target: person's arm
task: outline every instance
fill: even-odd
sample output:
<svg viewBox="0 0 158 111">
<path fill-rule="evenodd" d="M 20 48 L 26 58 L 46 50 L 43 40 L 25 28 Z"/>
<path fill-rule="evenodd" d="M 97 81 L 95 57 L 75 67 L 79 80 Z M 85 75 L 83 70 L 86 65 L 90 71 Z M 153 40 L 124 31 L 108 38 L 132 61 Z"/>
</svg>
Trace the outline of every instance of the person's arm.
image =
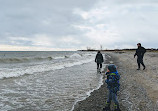
<svg viewBox="0 0 158 111">
<path fill-rule="evenodd" d="M 118 81 L 120 79 L 120 75 L 118 74 L 116 78 Z"/>
<path fill-rule="evenodd" d="M 146 54 L 146 50 L 143 46 L 142 49 L 142 57 L 143 59 L 145 52 Z"/>
<path fill-rule="evenodd" d="M 134 55 L 134 59 L 137 54 L 137 49 Z"/>
<path fill-rule="evenodd" d="M 96 63 L 97 61 L 97 56 L 96 54 L 95 61 Z"/>
<path fill-rule="evenodd" d="M 143 46 L 143 53 L 146 53 L 146 50 Z"/>
<path fill-rule="evenodd" d="M 103 55 L 102 56 L 102 62 L 104 62 Z"/>
</svg>

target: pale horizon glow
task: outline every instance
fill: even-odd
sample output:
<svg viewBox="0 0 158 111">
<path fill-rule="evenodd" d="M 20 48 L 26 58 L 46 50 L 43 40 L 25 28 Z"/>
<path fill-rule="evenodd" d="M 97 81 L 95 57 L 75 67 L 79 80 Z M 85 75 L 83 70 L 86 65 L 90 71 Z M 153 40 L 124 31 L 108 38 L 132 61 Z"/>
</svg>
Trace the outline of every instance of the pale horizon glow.
<svg viewBox="0 0 158 111">
<path fill-rule="evenodd" d="M 64 0 L 35 0 L 31 1 L 25 0 L 7 0 L 3 1 L 0 1 L 0 19 L 1 23 L 0 32 L 0 51 L 72 51 L 85 49 L 89 47 L 93 49 L 100 49 L 100 45 L 102 45 L 103 49 L 113 49 L 136 48 L 136 44 L 140 42 L 146 48 L 158 48 L 157 44 L 158 38 L 158 30 L 157 32 L 158 24 L 158 1 L 152 0 L 117 0 L 119 1 L 111 0 L 82 0 L 78 1 L 70 0 L 62 1 Z"/>
</svg>

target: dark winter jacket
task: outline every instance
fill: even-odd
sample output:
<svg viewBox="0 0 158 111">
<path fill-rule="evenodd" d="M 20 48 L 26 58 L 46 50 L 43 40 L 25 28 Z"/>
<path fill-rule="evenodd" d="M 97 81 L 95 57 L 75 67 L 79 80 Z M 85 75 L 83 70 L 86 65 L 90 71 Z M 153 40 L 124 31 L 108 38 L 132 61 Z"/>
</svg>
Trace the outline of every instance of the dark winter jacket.
<svg viewBox="0 0 158 111">
<path fill-rule="evenodd" d="M 137 50 L 136 48 L 136 52 L 134 56 L 134 57 L 137 56 L 139 58 L 143 59 L 144 55 L 144 54 L 146 51 L 146 49 L 145 48 L 140 46 L 140 48 L 139 46 Z"/>
<path fill-rule="evenodd" d="M 120 84 L 119 83 L 120 76 L 117 71 L 115 72 L 108 72 L 106 73 L 107 77 L 107 78 L 105 82 L 107 83 L 107 88 L 111 91 L 115 93 L 118 91 L 119 91 Z"/>
<path fill-rule="evenodd" d="M 102 64 L 104 60 L 103 61 L 103 57 L 101 53 L 97 53 L 95 60 L 95 62 L 100 63 L 98 64 Z"/>
</svg>

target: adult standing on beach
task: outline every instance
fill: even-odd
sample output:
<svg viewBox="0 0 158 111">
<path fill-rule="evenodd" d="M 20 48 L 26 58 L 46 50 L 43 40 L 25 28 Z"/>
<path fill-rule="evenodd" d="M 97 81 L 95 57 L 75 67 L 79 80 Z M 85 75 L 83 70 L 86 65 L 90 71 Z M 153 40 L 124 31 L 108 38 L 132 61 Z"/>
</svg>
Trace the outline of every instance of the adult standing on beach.
<svg viewBox="0 0 158 111">
<path fill-rule="evenodd" d="M 101 69 L 102 68 L 102 64 L 104 60 L 103 61 L 103 57 L 100 51 L 99 50 L 96 56 L 95 61 L 97 64 L 97 69 Z"/>
<path fill-rule="evenodd" d="M 144 55 L 146 51 L 146 49 L 140 45 L 142 44 L 140 43 L 137 44 L 138 48 L 137 47 L 136 52 L 134 56 L 134 59 L 136 55 L 137 56 L 137 60 L 138 68 L 137 70 L 140 70 L 140 64 L 142 64 L 143 68 L 144 71 L 146 67 L 145 66 L 143 60 Z"/>
</svg>

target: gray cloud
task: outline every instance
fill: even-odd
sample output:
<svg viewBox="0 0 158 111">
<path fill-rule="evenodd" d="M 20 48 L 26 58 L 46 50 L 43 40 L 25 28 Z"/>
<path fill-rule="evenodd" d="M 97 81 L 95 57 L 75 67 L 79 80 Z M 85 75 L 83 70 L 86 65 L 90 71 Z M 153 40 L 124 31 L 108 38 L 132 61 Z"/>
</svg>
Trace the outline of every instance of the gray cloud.
<svg viewBox="0 0 158 111">
<path fill-rule="evenodd" d="M 153 47 L 157 48 L 157 46 L 154 41 L 158 41 L 158 38 L 155 37 L 158 35 L 157 29 L 158 25 L 157 21 L 158 17 L 156 14 L 158 10 L 158 2 L 156 1 L 143 1 L 135 2 L 137 1 L 132 1 L 122 2 L 125 0 L 120 0 L 117 2 L 108 0 L 106 1 L 102 1 L 94 8 L 88 12 L 81 10 L 77 12 L 80 14 L 84 19 L 85 17 L 86 25 L 82 25 L 79 27 L 88 27 L 89 31 L 87 34 L 88 34 L 89 38 L 93 39 L 93 41 L 97 41 L 98 42 L 93 42 L 93 44 L 101 44 L 108 48 L 134 48 L 136 43 L 138 42 L 142 42 L 142 44 L 146 47 Z M 97 28 L 96 26 L 98 25 L 102 25 L 103 23 L 104 27 Z M 89 37 L 92 36 L 96 36 L 96 38 L 94 37 Z M 151 38 L 150 40 L 148 39 Z"/>
<path fill-rule="evenodd" d="M 54 39 L 56 44 L 59 41 L 60 44 L 60 38 L 66 37 L 69 36 L 73 36 L 75 37 L 81 33 L 81 32 L 72 26 L 76 24 L 82 22 L 82 18 L 80 16 L 73 14 L 73 10 L 76 8 L 80 8 L 85 10 L 89 10 L 94 4 L 97 0 L 90 1 L 92 0 L 78 0 L 80 1 L 68 0 L 65 1 L 61 0 L 11 0 L 13 1 L 7 0 L 3 1 L 1 0 L 0 3 L 0 17 L 1 25 L 0 29 L 1 31 L 0 36 L 2 39 L 0 43 L 2 44 L 17 45 L 34 45 L 32 39 L 24 40 L 19 38 L 35 38 L 35 36 L 40 35 L 48 35 L 50 39 L 54 42 Z M 15 40 L 11 39 L 9 38 L 16 38 Z M 80 37 L 81 39 L 84 37 Z"/>
<path fill-rule="evenodd" d="M 0 9 L 1 16 L 0 14 L 3 27 L 1 27 L 1 31 L 17 35 L 18 33 L 22 35 L 25 34 L 35 34 L 40 32 L 43 33 L 52 33 L 58 35 L 62 34 L 63 35 L 69 33 L 67 34 L 71 34 L 73 33 L 71 24 L 76 24 L 74 23 L 80 21 L 81 17 L 73 15 L 72 12 L 74 8 L 81 8 L 87 10 L 94 3 L 89 0 L 84 1 L 82 0 L 78 1 L 70 0 L 65 1 L 61 0 L 44 0 L 46 1 L 40 0 L 17 0 L 9 1 L 11 0 L 6 0 L 2 2 L 1 3 L 1 11 Z"/>
<path fill-rule="evenodd" d="M 158 17 L 156 14 L 158 10 L 158 2 L 155 0 L 127 0 L 129 1 L 123 0 L 114 1 L 110 0 L 78 0 L 80 1 L 72 0 L 10 0 L 0 0 L 0 19 L 1 23 L 0 32 L 0 44 L 7 45 L 29 46 L 46 47 L 50 48 L 73 49 L 77 49 L 82 48 L 88 46 L 97 47 L 101 44 L 106 48 L 118 48 L 135 47 L 136 42 L 141 42 L 147 46 L 145 47 L 157 47 L 156 43 L 157 39 L 158 32 L 156 30 L 158 26 L 157 21 Z M 149 44 L 148 38 L 152 38 Z"/>
</svg>

